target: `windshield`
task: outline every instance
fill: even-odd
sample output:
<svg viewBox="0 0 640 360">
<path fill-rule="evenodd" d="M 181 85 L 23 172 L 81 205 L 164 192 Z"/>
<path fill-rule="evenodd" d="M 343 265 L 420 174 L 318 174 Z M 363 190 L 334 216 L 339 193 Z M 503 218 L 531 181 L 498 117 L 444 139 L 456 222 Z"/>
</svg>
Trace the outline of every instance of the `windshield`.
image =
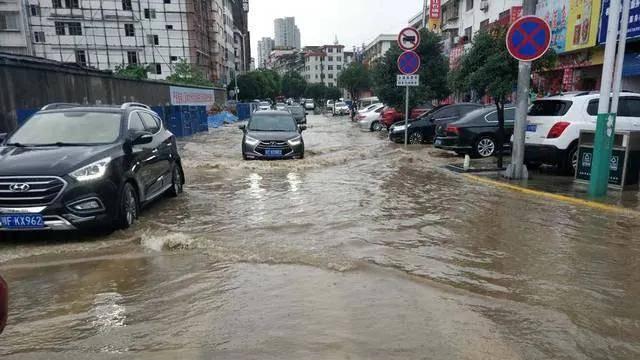
<svg viewBox="0 0 640 360">
<path fill-rule="evenodd" d="M 27 145 L 43 145 L 60 143 L 81 144 L 104 144 L 113 143 L 120 135 L 121 113 L 87 112 L 57 112 L 40 114 L 33 116 L 8 139 L 7 143 Z"/>
<path fill-rule="evenodd" d="M 568 111 L 572 104 L 572 101 L 552 100 L 539 100 L 534 102 L 529 111 L 528 116 L 561 116 L 565 115 Z"/>
<path fill-rule="evenodd" d="M 341 107 L 342 106 L 346 106 L 346 103 L 342 102 L 339 102 L 334 105 Z"/>
<path fill-rule="evenodd" d="M 297 126 L 295 120 L 291 116 L 283 115 L 255 115 L 250 121 L 248 125 L 248 130 L 253 131 L 267 131 L 286 132 L 297 131 Z"/>
<path fill-rule="evenodd" d="M 288 107 L 288 108 L 292 114 L 300 115 L 304 113 L 304 111 L 301 107 L 297 106 Z"/>
</svg>

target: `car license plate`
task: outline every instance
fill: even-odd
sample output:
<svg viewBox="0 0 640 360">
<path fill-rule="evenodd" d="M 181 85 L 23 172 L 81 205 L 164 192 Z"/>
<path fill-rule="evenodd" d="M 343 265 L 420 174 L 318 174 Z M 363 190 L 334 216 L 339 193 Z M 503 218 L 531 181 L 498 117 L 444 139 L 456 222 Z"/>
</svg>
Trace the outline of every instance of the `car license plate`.
<svg viewBox="0 0 640 360">
<path fill-rule="evenodd" d="M 436 141 L 435 139 L 435 145 L 442 145 L 442 143 L 443 143 L 441 139 L 437 139 Z"/>
<path fill-rule="evenodd" d="M 10 215 L 0 215 L 0 227 L 11 229 L 32 229 L 41 228 L 45 227 L 43 218 L 41 214 L 12 214 Z"/>
<path fill-rule="evenodd" d="M 265 155 L 268 156 L 282 156 L 282 150 L 280 149 L 266 149 L 265 151 Z"/>
<path fill-rule="evenodd" d="M 535 124 L 528 124 L 526 130 L 528 132 L 536 132 L 537 130 L 537 125 Z"/>
</svg>

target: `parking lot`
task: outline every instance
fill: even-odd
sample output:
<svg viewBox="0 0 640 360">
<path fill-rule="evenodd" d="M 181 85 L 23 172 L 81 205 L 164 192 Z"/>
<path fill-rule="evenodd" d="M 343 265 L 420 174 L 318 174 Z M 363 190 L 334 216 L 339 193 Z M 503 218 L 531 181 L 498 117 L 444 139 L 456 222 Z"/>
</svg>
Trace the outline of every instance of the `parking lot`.
<svg viewBox="0 0 640 360">
<path fill-rule="evenodd" d="M 186 180 L 184 194 L 174 199 L 161 199 L 144 210 L 135 227 L 108 235 L 40 234 L 0 238 L 0 272 L 11 287 L 10 322 L 0 340 L 0 355 L 4 359 L 65 359 L 110 358 L 155 359 L 192 358 L 326 359 L 342 354 L 351 358 L 424 359 L 640 358 L 640 272 L 638 268 L 640 223 L 634 213 L 617 213 L 498 188 L 445 170 L 444 166 L 462 159 L 426 144 L 406 147 L 389 141 L 386 133 L 362 130 L 345 117 L 310 115 L 304 136 L 306 155 L 301 161 L 243 161 L 240 150 L 242 133 L 234 124 L 183 140 L 179 144 Z M 578 192 L 567 178 L 544 172 L 533 177 L 531 186 L 545 178 Z M 637 195 L 621 205 L 637 209 Z"/>
</svg>

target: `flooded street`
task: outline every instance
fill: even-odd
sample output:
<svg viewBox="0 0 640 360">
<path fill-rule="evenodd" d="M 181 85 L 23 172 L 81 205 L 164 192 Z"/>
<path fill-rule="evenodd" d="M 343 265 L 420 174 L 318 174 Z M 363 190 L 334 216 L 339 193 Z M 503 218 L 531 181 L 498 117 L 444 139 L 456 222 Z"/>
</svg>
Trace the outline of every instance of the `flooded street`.
<svg viewBox="0 0 640 360">
<path fill-rule="evenodd" d="M 373 359 L 639 359 L 640 353 L 640 218 L 542 199 L 481 184 L 441 168 L 457 159 L 430 146 L 404 147 L 390 143 L 384 135 L 359 131 L 347 118 L 309 117 L 305 160 L 269 162 L 244 162 L 240 153 L 241 131 L 230 125 L 182 142 L 181 150 L 187 181 L 184 194 L 176 199 L 163 199 L 147 208 L 134 228 L 102 237 L 62 234 L 0 238 L 0 272 L 11 288 L 10 319 L 4 334 L 0 336 L 1 359 Z"/>
</svg>

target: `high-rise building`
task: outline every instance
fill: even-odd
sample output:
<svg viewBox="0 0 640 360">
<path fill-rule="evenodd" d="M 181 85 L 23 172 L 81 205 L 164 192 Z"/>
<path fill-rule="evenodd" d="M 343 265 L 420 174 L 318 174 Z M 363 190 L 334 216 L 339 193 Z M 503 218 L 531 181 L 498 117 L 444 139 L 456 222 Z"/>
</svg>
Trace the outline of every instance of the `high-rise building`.
<svg viewBox="0 0 640 360">
<path fill-rule="evenodd" d="M 257 68 L 265 68 L 269 57 L 275 46 L 275 43 L 273 39 L 268 37 L 264 37 L 258 41 L 258 61 Z"/>
<path fill-rule="evenodd" d="M 298 28 L 295 24 L 295 17 L 285 17 L 285 18 L 274 19 L 275 45 L 276 48 L 287 48 L 298 49 L 301 47 L 300 40 L 300 32 Z"/>
</svg>

